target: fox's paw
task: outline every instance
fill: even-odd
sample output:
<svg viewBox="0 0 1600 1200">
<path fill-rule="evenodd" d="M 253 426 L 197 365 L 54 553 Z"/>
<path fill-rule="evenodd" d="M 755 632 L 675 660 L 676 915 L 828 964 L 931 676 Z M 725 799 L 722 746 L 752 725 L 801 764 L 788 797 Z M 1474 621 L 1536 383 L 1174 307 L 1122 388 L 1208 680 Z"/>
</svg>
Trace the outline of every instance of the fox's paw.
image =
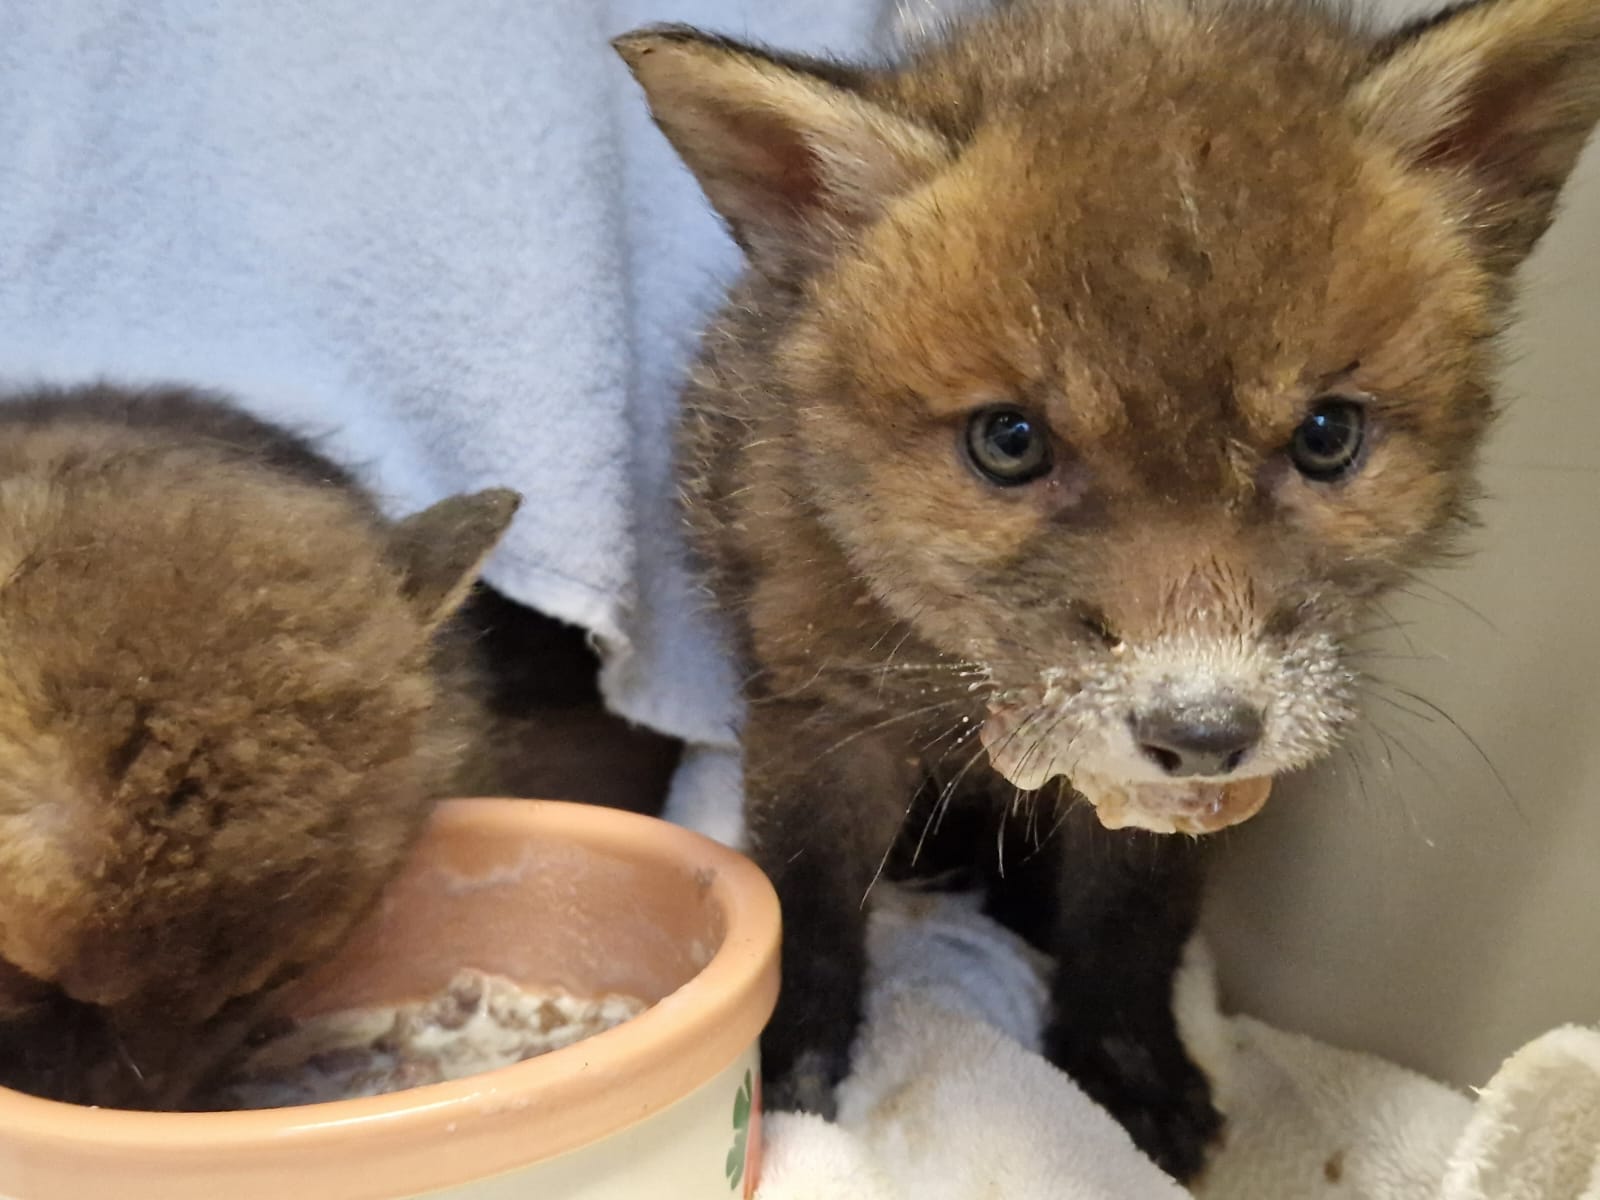
<svg viewBox="0 0 1600 1200">
<path fill-rule="evenodd" d="M 1223 1129 L 1223 1119 L 1212 1104 L 1210 1086 L 1202 1072 L 1176 1046 L 1153 1048 L 1120 1032 L 1085 1037 L 1063 1030 L 1051 1033 L 1052 1060 L 1125 1128 L 1137 1146 L 1180 1184 L 1192 1181 L 1204 1167 L 1208 1150 Z"/>
</svg>

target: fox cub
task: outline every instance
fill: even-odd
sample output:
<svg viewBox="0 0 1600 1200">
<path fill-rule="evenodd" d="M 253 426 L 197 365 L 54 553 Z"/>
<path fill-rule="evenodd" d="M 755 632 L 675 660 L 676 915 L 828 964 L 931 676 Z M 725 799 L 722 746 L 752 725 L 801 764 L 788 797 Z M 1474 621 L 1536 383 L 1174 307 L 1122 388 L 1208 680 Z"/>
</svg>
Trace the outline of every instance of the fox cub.
<svg viewBox="0 0 1600 1200">
<path fill-rule="evenodd" d="M 681 27 L 648 28 L 617 40 L 658 122 L 745 253 L 749 267 L 708 332 L 684 397 L 681 473 L 697 551 L 749 669 L 746 751 L 748 837 L 785 904 L 784 991 L 764 1044 L 774 1104 L 829 1112 L 859 1016 L 865 896 L 880 873 L 914 871 L 924 840 L 965 827 L 967 859 L 992 861 L 1009 828 L 1037 835 L 993 887 L 1058 961 L 1048 1050 L 1174 1176 L 1193 1176 L 1218 1125 L 1205 1081 L 1185 1057 L 1170 1015 L 1171 976 L 1196 914 L 1200 870 L 1192 837 L 1246 819 L 1265 802 L 1272 777 L 1323 757 L 1355 715 L 1348 643 L 1375 596 L 1446 548 L 1470 508 L 1475 456 L 1492 416 L 1496 337 L 1508 319 L 1514 271 L 1550 225 L 1559 194 L 1600 112 L 1600 4 L 1593 0 L 1479 0 L 1381 34 L 1334 7 L 1296 0 L 1014 0 L 948 25 L 885 66 L 787 56 Z"/>
</svg>

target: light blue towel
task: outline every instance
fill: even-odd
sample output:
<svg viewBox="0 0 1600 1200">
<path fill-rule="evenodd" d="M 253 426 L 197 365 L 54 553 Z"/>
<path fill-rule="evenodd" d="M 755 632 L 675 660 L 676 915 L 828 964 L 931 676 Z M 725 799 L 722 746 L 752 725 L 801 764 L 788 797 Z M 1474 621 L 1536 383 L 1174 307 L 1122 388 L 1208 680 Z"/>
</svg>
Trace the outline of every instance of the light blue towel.
<svg viewBox="0 0 1600 1200">
<path fill-rule="evenodd" d="M 727 807 L 736 705 L 732 674 L 684 571 L 667 465 L 675 386 L 699 321 L 737 259 L 692 182 L 648 120 L 642 97 L 607 43 L 612 35 L 653 20 L 684 20 L 798 49 L 862 50 L 872 37 L 883 0 L 3 0 L 0 4 L 0 377 L 11 384 L 43 380 L 183 381 L 229 390 L 265 416 L 328 435 L 331 450 L 362 469 L 395 509 L 413 509 L 451 492 L 502 483 L 528 498 L 488 577 L 513 597 L 592 631 L 605 655 L 604 691 L 617 712 L 715 753 L 715 771 L 691 754 L 689 776 L 722 778 Z"/>
</svg>

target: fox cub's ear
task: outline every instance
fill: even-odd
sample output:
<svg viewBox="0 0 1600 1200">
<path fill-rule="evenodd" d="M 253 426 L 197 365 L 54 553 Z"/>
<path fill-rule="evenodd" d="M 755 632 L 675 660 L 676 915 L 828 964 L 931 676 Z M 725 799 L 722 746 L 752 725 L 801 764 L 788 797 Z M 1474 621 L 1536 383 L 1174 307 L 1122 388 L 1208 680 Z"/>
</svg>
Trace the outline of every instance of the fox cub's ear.
<svg viewBox="0 0 1600 1200">
<path fill-rule="evenodd" d="M 846 67 L 775 55 L 682 27 L 657 27 L 626 34 L 613 43 L 645 91 L 653 117 L 692 172 L 738 242 L 759 265 L 769 254 L 783 259 L 875 217 L 888 200 L 931 175 L 949 156 L 951 150 L 940 135 L 865 98 L 855 89 L 860 77 Z"/>
<path fill-rule="evenodd" d="M 425 626 L 431 629 L 448 619 L 465 600 L 487 558 L 501 540 L 522 501 L 514 490 L 496 488 L 473 494 L 453 496 L 399 522 L 391 532 L 388 551 L 391 563 L 401 572 L 403 592 Z"/>
<path fill-rule="evenodd" d="M 1487 241 L 1486 250 L 1494 267 L 1509 272 L 1531 251 L 1552 221 L 1558 196 L 1600 115 L 1600 4 L 1593 0 L 1474 0 L 1400 30 L 1382 45 L 1378 61 L 1356 87 L 1352 100 L 1366 125 L 1398 147 L 1419 166 L 1463 171 L 1479 201 L 1474 217 Z"/>
</svg>

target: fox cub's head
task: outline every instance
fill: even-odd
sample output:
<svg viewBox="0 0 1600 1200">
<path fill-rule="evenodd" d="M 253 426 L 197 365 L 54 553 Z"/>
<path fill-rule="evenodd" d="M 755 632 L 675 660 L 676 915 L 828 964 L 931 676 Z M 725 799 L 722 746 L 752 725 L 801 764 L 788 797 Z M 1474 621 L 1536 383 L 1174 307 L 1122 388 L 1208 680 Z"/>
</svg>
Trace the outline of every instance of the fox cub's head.
<svg viewBox="0 0 1600 1200">
<path fill-rule="evenodd" d="M 618 40 L 660 123 L 749 257 L 765 347 L 746 359 L 744 382 L 781 408 L 808 505 L 878 600 L 944 654 L 979 666 L 993 683 L 991 756 L 1016 781 L 1056 773 L 1170 787 L 1274 773 L 1315 759 L 1349 717 L 1350 676 L 1340 650 L 1363 603 L 1442 546 L 1471 497 L 1474 454 L 1491 416 L 1492 338 L 1504 320 L 1511 273 L 1539 240 L 1600 109 L 1600 4 L 1593 0 L 1483 0 L 1385 36 L 1291 0 L 1154 0 L 1139 4 L 1018 0 L 915 49 L 900 66 L 867 69 L 782 57 L 678 28 L 644 31 Z"/>
</svg>

